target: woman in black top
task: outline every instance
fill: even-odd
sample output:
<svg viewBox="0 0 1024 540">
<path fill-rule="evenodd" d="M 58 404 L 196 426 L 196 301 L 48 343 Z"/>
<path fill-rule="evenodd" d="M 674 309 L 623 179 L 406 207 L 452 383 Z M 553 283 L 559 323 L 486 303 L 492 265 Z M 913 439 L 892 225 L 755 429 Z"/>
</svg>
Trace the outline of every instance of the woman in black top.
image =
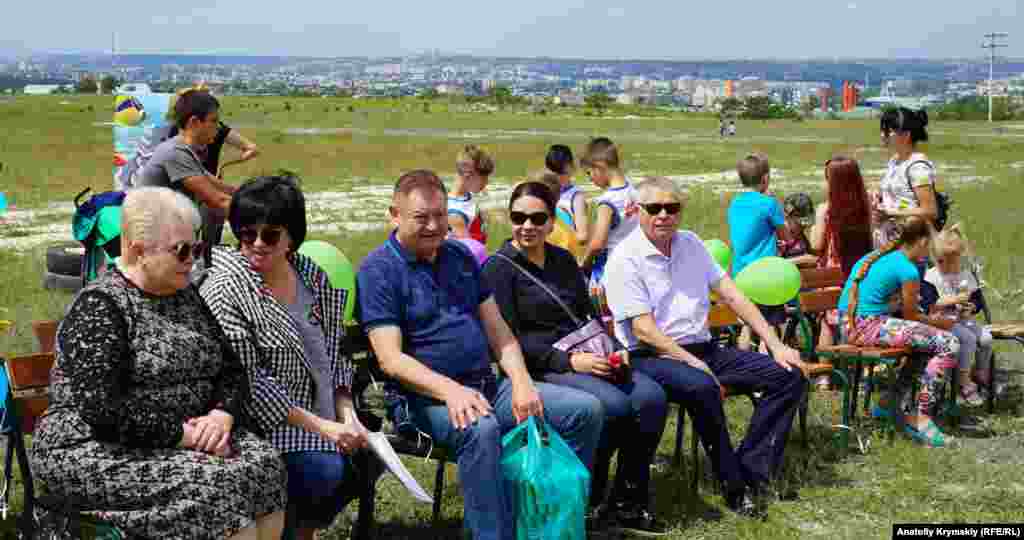
<svg viewBox="0 0 1024 540">
<path fill-rule="evenodd" d="M 524 182 L 514 189 L 510 202 L 510 215 L 514 235 L 485 266 L 482 274 L 492 289 L 503 316 L 517 336 L 532 375 L 539 380 L 583 390 L 597 397 L 605 408 L 607 422 L 595 461 L 591 497 L 592 506 L 597 507 L 603 500 L 610 458 L 616 449 L 620 450 L 615 488 L 609 504 L 594 509 L 596 519 L 613 521 L 607 525 L 651 534 L 665 530 L 649 511 L 647 501 L 650 465 L 661 437 L 667 412 L 666 394 L 657 383 L 645 375 L 632 371 L 626 381 L 613 382 L 616 375 L 607 358 L 585 353 L 568 354 L 552 346 L 577 327 L 573 320 L 546 291 L 501 256 L 509 258 L 541 281 L 573 311 L 577 319 L 586 320 L 594 316 L 584 278 L 573 256 L 567 251 L 544 241 L 552 230 L 557 201 L 550 189 L 540 182 Z"/>
</svg>

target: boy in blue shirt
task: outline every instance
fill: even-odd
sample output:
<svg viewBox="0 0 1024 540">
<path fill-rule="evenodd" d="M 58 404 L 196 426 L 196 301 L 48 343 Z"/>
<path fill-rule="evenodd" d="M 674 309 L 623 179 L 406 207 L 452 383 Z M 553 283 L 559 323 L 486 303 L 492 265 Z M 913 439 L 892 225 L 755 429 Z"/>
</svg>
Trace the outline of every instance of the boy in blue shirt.
<svg viewBox="0 0 1024 540">
<path fill-rule="evenodd" d="M 733 251 L 732 276 L 738 275 L 745 267 L 761 258 L 777 255 L 777 240 L 785 228 L 785 217 L 780 202 L 769 194 L 770 166 L 766 157 L 760 154 L 751 154 L 737 162 L 737 172 L 745 191 L 734 196 L 727 206 L 724 222 L 725 232 L 724 236 Z M 776 326 L 784 322 L 785 314 L 783 306 L 759 306 L 769 324 Z M 740 338 L 740 347 L 746 349 L 749 342 L 749 327 L 745 326 Z"/>
</svg>

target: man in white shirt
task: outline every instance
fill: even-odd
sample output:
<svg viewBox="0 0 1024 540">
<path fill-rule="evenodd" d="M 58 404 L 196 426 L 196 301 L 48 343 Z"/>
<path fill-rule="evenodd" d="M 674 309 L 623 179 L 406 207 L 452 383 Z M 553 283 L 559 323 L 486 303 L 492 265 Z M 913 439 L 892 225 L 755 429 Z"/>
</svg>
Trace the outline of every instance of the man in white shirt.
<svg viewBox="0 0 1024 540">
<path fill-rule="evenodd" d="M 607 266 L 606 285 L 608 301 L 615 319 L 617 337 L 629 346 L 654 349 L 649 355 L 636 354 L 632 366 L 661 383 L 671 399 L 686 407 L 723 486 L 727 507 L 745 516 L 759 513 L 751 495 L 758 495 L 782 463 L 784 449 L 794 414 L 807 388 L 798 352 L 782 344 L 756 306 L 743 295 L 710 255 L 699 238 L 690 231 L 677 231 L 684 199 L 672 181 L 656 177 L 639 185 L 640 228 L 633 232 L 612 255 Z M 773 357 L 723 347 L 712 342 L 707 322 L 712 290 L 765 341 Z M 761 393 L 745 438 L 736 451 L 732 446 L 722 402 L 721 384 L 739 391 Z"/>
</svg>

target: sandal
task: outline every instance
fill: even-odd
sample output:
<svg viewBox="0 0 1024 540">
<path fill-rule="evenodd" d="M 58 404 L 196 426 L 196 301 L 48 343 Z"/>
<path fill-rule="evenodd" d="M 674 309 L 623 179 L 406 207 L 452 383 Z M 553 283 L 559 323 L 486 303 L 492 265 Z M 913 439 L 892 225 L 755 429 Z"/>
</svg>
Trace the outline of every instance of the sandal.
<svg viewBox="0 0 1024 540">
<path fill-rule="evenodd" d="M 934 422 L 930 419 L 922 431 L 909 424 L 904 424 L 904 431 L 915 440 L 923 444 L 932 448 L 940 448 L 945 446 L 948 439 L 952 439 L 952 437 L 944 434 Z"/>
<path fill-rule="evenodd" d="M 960 392 L 960 398 L 967 404 L 974 407 L 982 405 L 985 401 L 983 397 L 979 394 L 977 385 L 973 383 L 961 383 Z"/>
</svg>

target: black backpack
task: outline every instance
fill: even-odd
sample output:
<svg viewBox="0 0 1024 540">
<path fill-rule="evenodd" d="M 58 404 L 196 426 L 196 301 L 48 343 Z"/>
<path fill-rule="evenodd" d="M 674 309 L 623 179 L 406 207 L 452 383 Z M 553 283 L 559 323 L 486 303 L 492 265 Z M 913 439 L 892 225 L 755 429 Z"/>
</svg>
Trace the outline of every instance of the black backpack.
<svg viewBox="0 0 1024 540">
<path fill-rule="evenodd" d="M 941 231 L 948 220 L 950 207 L 952 206 L 952 200 L 947 194 L 939 191 L 933 180 L 932 186 L 935 196 L 937 213 L 936 218 L 933 223 L 936 231 Z M 913 186 L 909 177 L 909 172 L 910 168 L 919 163 L 926 164 L 929 168 L 934 169 L 934 166 L 929 162 L 925 160 L 919 160 L 911 163 L 904 169 L 908 187 L 914 192 Z"/>
</svg>

